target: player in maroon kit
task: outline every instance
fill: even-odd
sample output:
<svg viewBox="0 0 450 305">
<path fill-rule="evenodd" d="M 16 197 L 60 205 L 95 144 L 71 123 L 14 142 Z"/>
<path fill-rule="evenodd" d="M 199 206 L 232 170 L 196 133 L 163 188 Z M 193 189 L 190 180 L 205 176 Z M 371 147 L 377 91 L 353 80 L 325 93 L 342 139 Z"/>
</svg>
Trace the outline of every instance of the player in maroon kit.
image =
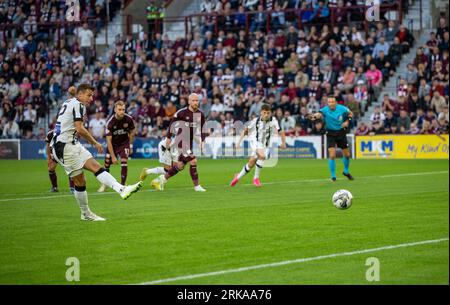
<svg viewBox="0 0 450 305">
<path fill-rule="evenodd" d="M 105 168 L 107 172 L 112 164 L 118 164 L 118 157 L 120 157 L 121 167 L 121 184 L 124 186 L 127 178 L 128 166 L 127 162 L 129 157 L 132 153 L 133 147 L 135 124 L 131 116 L 125 113 L 125 103 L 120 100 L 115 103 L 114 114 L 107 122 L 106 130 L 107 150 L 105 157 Z M 97 192 L 104 192 L 106 188 L 105 184 L 101 186 Z"/>
<path fill-rule="evenodd" d="M 46 143 L 46 153 L 48 169 L 49 176 L 52 186 L 50 192 L 58 192 L 57 179 L 56 171 L 55 171 L 57 164 L 57 162 L 55 161 L 51 152 L 50 143 L 53 138 L 54 134 L 54 130 L 50 130 L 47 134 L 45 139 Z M 70 192 L 74 194 L 74 184 L 73 180 L 69 177 L 69 182 Z"/>
<path fill-rule="evenodd" d="M 190 106 L 181 109 L 174 115 L 169 127 L 166 143 L 166 147 L 171 147 L 172 136 L 176 133 L 174 144 L 178 147 L 179 153 L 178 163 L 171 167 L 165 175 L 161 175 L 152 181 L 152 187 L 162 191 L 167 180 L 176 175 L 179 171 L 183 170 L 186 164 L 190 163 L 190 173 L 194 186 L 195 191 L 200 192 L 204 192 L 206 191 L 199 183 L 197 168 L 197 161 L 196 156 L 192 153 L 194 136 L 198 139 L 198 134 L 200 134 L 201 141 L 199 140 L 202 151 L 203 150 L 205 138 L 208 134 L 202 132 L 203 125 L 205 124 L 205 117 L 202 111 L 199 110 L 199 98 L 197 94 L 193 93 L 189 95 L 188 104 Z"/>
</svg>

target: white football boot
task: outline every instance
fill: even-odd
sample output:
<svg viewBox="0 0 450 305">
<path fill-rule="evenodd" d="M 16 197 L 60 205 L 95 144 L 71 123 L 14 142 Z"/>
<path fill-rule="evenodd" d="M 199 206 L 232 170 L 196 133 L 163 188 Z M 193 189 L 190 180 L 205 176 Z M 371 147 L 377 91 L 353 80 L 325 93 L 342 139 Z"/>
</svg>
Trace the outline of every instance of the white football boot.
<svg viewBox="0 0 450 305">
<path fill-rule="evenodd" d="M 206 192 L 206 188 L 205 190 L 201 185 L 198 185 L 194 187 L 194 190 L 197 192 Z"/>
<path fill-rule="evenodd" d="M 81 220 L 88 221 L 106 221 L 106 219 L 99 216 L 90 211 L 81 214 Z"/>
<path fill-rule="evenodd" d="M 135 184 L 127 186 L 124 187 L 121 192 L 120 195 L 124 200 L 128 199 L 132 194 L 136 192 L 142 187 L 143 183 L 144 182 L 140 181 Z"/>
</svg>

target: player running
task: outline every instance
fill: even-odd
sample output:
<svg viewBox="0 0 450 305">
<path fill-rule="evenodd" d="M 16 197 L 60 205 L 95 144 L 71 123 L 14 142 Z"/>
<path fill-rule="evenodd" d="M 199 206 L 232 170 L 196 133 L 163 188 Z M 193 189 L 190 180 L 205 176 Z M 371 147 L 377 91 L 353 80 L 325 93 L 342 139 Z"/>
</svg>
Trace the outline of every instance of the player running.
<svg viewBox="0 0 450 305">
<path fill-rule="evenodd" d="M 78 140 L 78 136 L 85 138 L 91 144 L 96 148 L 99 153 L 103 153 L 103 148 L 101 144 L 97 142 L 89 132 L 83 125 L 83 115 L 86 109 L 92 102 L 95 89 L 88 84 L 82 84 L 77 87 L 76 97 L 66 100 L 62 105 L 58 114 L 57 122 L 55 128 L 55 134 L 52 141 L 52 153 L 55 159 L 64 169 L 69 176 L 73 178 L 75 186 L 75 190 L 74 195 L 80 207 L 82 220 L 99 221 L 104 221 L 105 219 L 95 214 L 89 209 L 85 178 L 83 172 L 83 168 L 95 174 L 96 178 L 102 183 L 113 189 L 125 200 L 142 187 L 142 181 L 130 186 L 125 186 L 118 183 L 115 178 L 108 173 L 92 156 L 90 152 L 81 145 Z"/>
<path fill-rule="evenodd" d="M 165 174 L 169 171 L 171 167 L 175 165 L 178 161 L 179 156 L 178 151 L 173 145 L 170 147 L 166 147 L 167 136 L 165 137 L 158 143 L 158 147 L 159 163 L 163 166 L 152 168 L 143 168 L 140 175 L 140 181 L 144 181 L 149 174 L 156 174 L 158 175 Z"/>
<path fill-rule="evenodd" d="M 106 132 L 107 152 L 105 156 L 105 170 L 109 173 L 111 164 L 118 164 L 118 157 L 120 157 L 121 167 L 121 184 L 125 186 L 128 170 L 128 158 L 132 153 L 133 147 L 135 126 L 133 118 L 129 115 L 125 113 L 125 103 L 120 100 L 115 103 L 113 116 L 106 122 Z M 98 192 L 104 192 L 106 188 L 106 184 L 102 184 L 98 190 Z"/>
<path fill-rule="evenodd" d="M 168 170 L 166 174 L 161 175 L 152 181 L 152 185 L 155 189 L 162 190 L 169 179 L 174 176 L 180 171 L 182 171 L 188 162 L 190 165 L 190 173 L 194 186 L 194 190 L 197 192 L 204 192 L 206 191 L 199 183 L 197 168 L 197 161 L 196 156 L 192 153 L 194 136 L 198 139 L 198 135 L 195 133 L 200 133 L 201 142 L 199 139 L 201 149 L 203 150 L 205 138 L 208 134 L 202 132 L 203 125 L 205 124 L 205 117 L 202 111 L 199 110 L 199 98 L 197 94 L 193 93 L 189 95 L 188 102 L 188 107 L 183 108 L 176 112 L 169 126 L 165 147 L 171 147 L 172 137 L 175 131 L 178 131 L 175 140 L 178 144 L 178 149 L 179 153 L 178 162 Z"/>
<path fill-rule="evenodd" d="M 353 176 L 349 173 L 350 156 L 350 152 L 346 134 L 351 120 L 352 120 L 353 114 L 347 107 L 337 104 L 335 97 L 328 97 L 328 105 L 319 110 L 319 112 L 308 116 L 313 121 L 324 118 L 326 128 L 327 144 L 329 160 L 329 167 L 331 174 L 331 179 L 334 183 L 336 180 L 336 164 L 335 160 L 336 154 L 336 146 L 342 149 L 343 153 L 343 160 L 344 168 L 343 175 L 347 177 L 350 180 L 354 180 Z"/>
<path fill-rule="evenodd" d="M 280 129 L 277 119 L 271 116 L 271 107 L 265 103 L 261 108 L 260 116 L 252 120 L 245 128 L 236 146 L 239 147 L 245 135 L 248 135 L 251 149 L 251 154 L 248 162 L 242 169 L 240 173 L 236 174 L 233 180 L 231 181 L 230 186 L 234 187 L 242 177 L 249 173 L 256 164 L 253 182 L 254 186 L 261 187 L 260 174 L 264 164 L 264 160 L 268 159 L 270 150 L 271 140 L 276 132 L 281 136 L 281 142 L 280 149 L 286 149 L 286 141 L 285 132 Z"/>
<path fill-rule="evenodd" d="M 52 185 L 50 192 L 58 192 L 57 179 L 56 171 L 55 171 L 57 164 L 52 154 L 50 146 L 51 141 L 54 135 L 54 130 L 50 130 L 47 134 L 45 139 L 46 145 L 46 153 L 48 169 L 49 177 L 50 180 Z M 73 194 L 75 190 L 74 188 L 74 184 L 73 180 L 69 176 L 69 182 L 70 192 Z"/>
</svg>

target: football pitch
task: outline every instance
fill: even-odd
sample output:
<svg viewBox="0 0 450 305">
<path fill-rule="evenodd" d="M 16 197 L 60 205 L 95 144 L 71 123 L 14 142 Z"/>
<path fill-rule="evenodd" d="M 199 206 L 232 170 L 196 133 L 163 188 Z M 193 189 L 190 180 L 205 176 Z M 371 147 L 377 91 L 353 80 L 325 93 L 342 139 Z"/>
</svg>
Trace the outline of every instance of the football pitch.
<svg viewBox="0 0 450 305">
<path fill-rule="evenodd" d="M 340 174 L 336 183 L 329 182 L 326 160 L 303 160 L 281 159 L 276 167 L 263 169 L 261 174 L 262 188 L 252 186 L 252 172 L 233 189 L 228 186 L 233 174 L 242 168 L 245 160 L 200 160 L 198 167 L 201 185 L 207 189 L 206 193 L 194 193 L 188 169 L 171 179 L 163 192 L 151 191 L 149 184 L 152 176 L 148 177 L 142 190 L 125 202 L 112 190 L 102 194 L 96 193 L 99 183 L 92 174 L 86 172 L 90 207 L 93 212 L 107 218 L 107 222 L 82 222 L 76 201 L 68 190 L 67 178 L 59 166 L 57 171 L 60 193 L 49 193 L 50 185 L 45 161 L 0 161 L 0 284 L 301 284 L 449 284 L 449 160 L 352 160 L 350 169 L 356 181 L 349 181 Z M 352 208 L 338 211 L 331 203 L 331 196 L 337 189 L 348 189 L 354 196 Z M 157 160 L 130 160 L 128 183 L 136 182 L 142 167 L 155 167 Z M 76 257 L 80 264 L 80 282 L 66 281 L 66 259 Z M 379 261 L 379 281 L 369 282 L 366 277 L 369 267 L 365 261 L 372 257 Z M 119 177 L 120 166 L 113 166 L 111 171 L 114 176 Z M 337 159 L 337 174 L 342 172 L 342 161 Z"/>
</svg>

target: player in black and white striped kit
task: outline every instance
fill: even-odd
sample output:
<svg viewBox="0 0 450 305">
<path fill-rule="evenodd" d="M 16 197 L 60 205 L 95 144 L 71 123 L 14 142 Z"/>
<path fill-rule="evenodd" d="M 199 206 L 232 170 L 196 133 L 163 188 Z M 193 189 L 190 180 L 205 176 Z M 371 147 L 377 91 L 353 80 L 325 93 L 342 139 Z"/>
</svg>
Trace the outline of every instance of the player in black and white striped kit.
<svg viewBox="0 0 450 305">
<path fill-rule="evenodd" d="M 253 182 L 254 186 L 261 187 L 260 176 L 260 172 L 263 167 L 265 161 L 269 156 L 271 142 L 275 133 L 278 133 L 281 137 L 281 143 L 280 148 L 285 150 L 286 146 L 285 132 L 280 129 L 278 122 L 275 118 L 271 116 L 271 109 L 269 105 L 265 104 L 261 108 L 260 116 L 252 120 L 245 129 L 237 145 L 239 147 L 245 135 L 249 135 L 250 146 L 252 150 L 249 161 L 242 169 L 240 173 L 236 174 L 230 185 L 230 186 L 234 187 L 240 179 L 250 172 L 252 168 L 256 166 Z"/>
<path fill-rule="evenodd" d="M 77 87 L 75 94 L 75 88 L 71 87 L 69 92 L 76 97 L 64 101 L 59 111 L 53 139 L 51 144 L 52 150 L 52 154 L 57 162 L 63 167 L 69 177 L 72 177 L 75 185 L 75 190 L 74 195 L 80 207 L 82 220 L 99 221 L 104 221 L 105 219 L 91 212 L 88 205 L 88 199 L 86 189 L 86 183 L 83 171 L 85 169 L 95 174 L 96 178 L 102 183 L 116 191 L 123 199 L 127 199 L 130 195 L 141 188 L 142 181 L 130 186 L 125 186 L 117 182 L 115 178 L 104 169 L 100 165 L 93 157 L 90 152 L 79 143 L 78 136 L 83 137 L 96 148 L 99 153 L 103 153 L 103 148 L 101 144 L 95 140 L 89 132 L 83 125 L 83 117 L 86 107 L 92 102 L 95 89 L 88 84 L 82 84 Z"/>
</svg>

